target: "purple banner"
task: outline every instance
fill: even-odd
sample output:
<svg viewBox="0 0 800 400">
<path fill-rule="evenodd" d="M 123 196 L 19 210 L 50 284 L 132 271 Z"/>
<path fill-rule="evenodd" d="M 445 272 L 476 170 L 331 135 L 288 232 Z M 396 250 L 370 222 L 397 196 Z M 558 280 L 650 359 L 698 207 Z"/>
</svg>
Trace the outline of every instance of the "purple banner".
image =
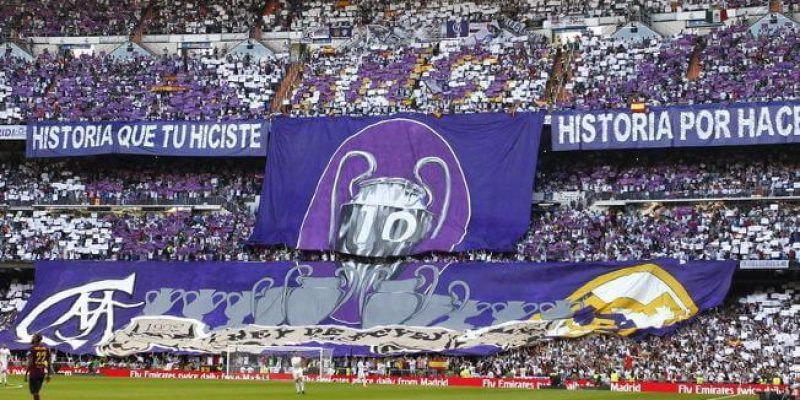
<svg viewBox="0 0 800 400">
<path fill-rule="evenodd" d="M 454 354 L 482 354 L 525 345 L 547 338 L 581 336 L 594 333 L 629 335 L 649 333 L 662 334 L 709 308 L 719 305 L 729 289 L 736 262 L 714 261 L 680 264 L 672 259 L 637 262 L 570 264 L 492 263 L 374 264 L 347 262 L 294 263 L 134 262 L 38 262 L 34 294 L 13 325 L 0 339 L 18 350 L 26 347 L 34 333 L 41 332 L 47 344 L 69 353 L 123 356 L 139 352 L 164 351 L 221 353 L 237 345 L 276 346 L 307 345 L 329 346 L 340 354 L 382 354 L 416 352 L 444 352 Z"/>
<path fill-rule="evenodd" d="M 552 149 L 557 151 L 643 148 L 727 146 L 796 143 L 800 142 L 800 101 L 785 102 L 722 104 L 666 107 L 651 107 L 646 112 L 634 113 L 629 110 L 583 111 L 558 112 L 552 114 Z"/>
<path fill-rule="evenodd" d="M 470 32 L 469 31 L 469 21 L 465 19 L 460 20 L 448 20 L 446 23 L 446 37 L 451 38 L 468 37 Z"/>
<path fill-rule="evenodd" d="M 270 124 L 268 120 L 247 120 L 245 121 L 173 121 L 70 123 L 46 123 L 29 125 L 27 131 L 26 152 L 28 158 L 85 156 L 107 154 L 128 154 L 162 156 L 223 157 L 265 156 L 267 139 Z"/>
<path fill-rule="evenodd" d="M 251 241 L 262 244 L 286 244 L 303 249 L 330 249 L 350 254 L 378 257 L 396 256 L 433 251 L 459 251 L 473 249 L 513 250 L 515 243 L 528 228 L 537 155 L 543 118 L 542 113 L 522 113 L 515 116 L 504 114 L 482 114 L 447 116 L 442 118 L 413 114 L 384 118 L 320 118 L 300 119 L 278 118 L 274 121 L 258 218 Z"/>
</svg>

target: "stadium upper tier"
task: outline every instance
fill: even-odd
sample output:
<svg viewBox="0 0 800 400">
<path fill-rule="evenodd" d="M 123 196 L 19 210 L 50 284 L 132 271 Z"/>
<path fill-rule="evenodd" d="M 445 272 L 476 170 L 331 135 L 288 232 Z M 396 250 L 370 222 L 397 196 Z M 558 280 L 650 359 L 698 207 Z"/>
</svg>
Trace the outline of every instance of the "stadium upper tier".
<svg viewBox="0 0 800 400">
<path fill-rule="evenodd" d="M 285 56 L 248 57 L 243 55 L 141 56 L 120 59 L 103 55 L 55 56 L 47 52 L 30 61 L 8 55 L 0 59 L 0 123 L 13 124 L 37 121 L 170 120 L 191 120 L 264 118 L 277 111 L 295 116 L 336 115 L 380 115 L 398 112 L 457 113 L 534 110 L 546 107 L 557 109 L 594 109 L 626 107 L 639 101 L 652 106 L 726 102 L 774 101 L 800 98 L 800 29 L 788 22 L 756 36 L 747 26 L 737 24 L 717 29 L 708 35 L 683 34 L 665 39 L 623 40 L 584 34 L 571 43 L 556 45 L 538 35 L 511 37 L 474 44 L 444 42 L 396 45 L 369 43 L 316 52 L 306 63 L 289 65 Z"/>
<path fill-rule="evenodd" d="M 130 34 L 141 19 L 144 6 L 147 2 L 143 0 L 43 0 L 39 1 L 11 0 L 0 1 L 0 32 L 5 36 L 19 36 L 23 37 L 40 36 L 89 36 L 126 35 Z"/>
<path fill-rule="evenodd" d="M 192 58 L 185 60 L 176 55 L 150 58 L 139 57 L 123 60 L 99 56 L 59 58 L 46 53 L 29 62 L 13 57 L 3 57 L 0 68 L 0 120 L 8 123 L 44 120 L 62 120 L 76 121 L 164 119 L 171 120 L 239 119 L 265 116 L 272 98 L 283 74 L 284 66 L 280 60 L 272 58 L 252 59 L 237 56 Z"/>
<path fill-rule="evenodd" d="M 365 52 L 341 51 L 331 55 L 319 54 L 307 65 L 291 99 L 292 115 L 360 115 L 383 114 L 402 111 L 430 113 L 439 110 L 450 113 L 492 111 L 501 111 L 514 106 L 530 109 L 541 107 L 537 103 L 543 98 L 553 60 L 552 50 L 541 36 L 533 36 L 528 40 L 512 40 L 502 44 L 478 46 L 473 45 L 431 46 L 423 45 L 395 48 L 384 46 L 369 49 Z"/>
<path fill-rule="evenodd" d="M 392 26 L 412 27 L 429 24 L 435 20 L 464 18 L 474 22 L 482 22 L 509 16 L 525 24 L 554 16 L 575 15 L 590 17 L 611 16 L 627 16 L 633 9 L 656 13 L 706 9 L 711 5 L 721 4 L 718 0 L 693 0 L 678 2 L 666 0 L 595 0 L 589 1 L 567 0 L 476 0 L 470 1 L 438 0 L 434 1 L 408 0 L 390 2 L 371 0 L 240 0 L 232 1 L 210 0 L 113 0 L 63 1 L 45 0 L 33 2 L 16 0 L 0 1 L 0 32 L 7 35 L 23 37 L 44 36 L 87 36 L 130 35 L 139 32 L 151 34 L 243 33 L 255 28 L 271 31 L 307 31 L 333 23 L 355 26 L 368 23 Z M 728 8 L 767 6 L 767 0 L 733 0 L 724 2 Z M 785 4 L 794 4 L 796 0 L 789 0 Z"/>
<path fill-rule="evenodd" d="M 781 25 L 755 37 L 747 25 L 735 25 L 725 29 L 719 29 L 704 37 L 685 35 L 660 41 L 646 40 L 637 42 L 603 39 L 587 36 L 581 38 L 576 57 L 574 79 L 567 84 L 565 96 L 559 102 L 562 107 L 586 108 L 625 107 L 635 101 L 642 101 L 650 105 L 688 104 L 725 102 L 774 101 L 796 98 L 800 90 L 800 44 L 797 25 Z M 692 55 L 697 50 L 696 71 L 691 71 Z"/>
</svg>

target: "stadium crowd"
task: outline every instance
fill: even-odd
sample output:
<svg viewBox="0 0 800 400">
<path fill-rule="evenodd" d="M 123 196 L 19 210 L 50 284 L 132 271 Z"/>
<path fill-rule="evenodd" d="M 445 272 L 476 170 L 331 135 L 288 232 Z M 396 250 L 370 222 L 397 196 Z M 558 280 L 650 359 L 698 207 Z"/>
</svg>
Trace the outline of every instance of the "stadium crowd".
<svg viewBox="0 0 800 400">
<path fill-rule="evenodd" d="M 46 0 L 32 2 L 21 0 L 10 0 L 0 3 L 0 31 L 8 37 L 12 32 L 24 37 L 39 36 L 99 36 L 130 35 L 140 19 L 147 2 L 143 0 Z"/>
<path fill-rule="evenodd" d="M 668 257 L 683 260 L 722 259 L 749 260 L 797 260 L 800 249 L 800 205 L 786 202 L 746 202 L 742 203 L 713 203 L 697 205 L 614 208 L 606 210 L 573 209 L 561 207 L 535 213 L 530 231 L 520 243 L 516 254 L 476 251 L 459 255 L 441 254 L 422 255 L 419 259 L 430 261 L 480 260 L 485 261 L 598 261 L 646 259 Z M 171 210 L 165 211 L 119 211 L 115 212 L 23 210 L 3 212 L 0 231 L 4 239 L 0 246 L 0 260 L 79 259 L 150 260 L 271 260 L 282 255 L 289 257 L 299 253 L 249 247 L 246 243 L 255 220 L 250 211 L 233 207 L 229 210 L 209 211 Z M 326 252 L 303 257 L 331 258 Z"/>
<path fill-rule="evenodd" d="M 737 23 L 715 29 L 708 37 L 685 33 L 670 38 L 637 40 L 604 38 L 585 34 L 574 42 L 555 48 L 538 36 L 532 35 L 474 45 L 421 45 L 372 47 L 358 51 L 350 49 L 316 53 L 306 66 L 291 102 L 293 115 L 347 115 L 382 114 L 405 111 L 433 113 L 451 113 L 530 110 L 544 106 L 547 102 L 545 91 L 559 50 L 564 53 L 566 76 L 562 95 L 557 96 L 556 108 L 590 109 L 626 107 L 636 101 L 651 105 L 664 105 L 797 99 L 800 95 L 800 61 L 798 27 L 792 24 L 763 28 L 756 36 L 747 25 Z M 691 78 L 690 67 L 694 53 L 698 50 L 699 75 Z M 741 79 L 748 79 L 756 83 L 744 85 Z"/>
<path fill-rule="evenodd" d="M 392 49 L 384 48 L 375 48 L 372 52 L 360 54 L 351 54 L 345 50 L 339 51 L 333 56 L 321 53 L 315 54 L 316 60 L 306 64 L 302 81 L 294 92 L 292 103 L 292 113 L 301 115 L 350 114 L 385 114 L 410 110 L 412 104 L 404 104 L 404 100 L 409 97 L 408 93 L 415 85 L 411 73 L 418 67 L 423 53 L 427 51 L 423 45 L 417 45 Z M 358 57 L 358 61 L 354 63 L 354 57 Z"/>
<path fill-rule="evenodd" d="M 800 30 L 795 24 L 772 26 L 756 36 L 747 25 L 735 23 L 701 37 L 687 32 L 670 38 L 637 40 L 604 38 L 585 34 L 575 41 L 556 46 L 540 35 L 496 36 L 474 43 L 371 42 L 316 51 L 305 64 L 290 94 L 282 99 L 282 111 L 294 116 L 389 114 L 399 112 L 421 112 L 434 114 L 534 110 L 550 105 L 558 109 L 593 109 L 625 107 L 637 101 L 653 106 L 662 105 L 800 99 Z M 172 119 L 183 120 L 261 118 L 271 116 L 270 106 L 286 69 L 286 59 L 270 57 L 257 60 L 235 55 L 187 56 L 165 55 L 122 59 L 99 55 L 57 56 L 45 52 L 31 62 L 10 56 L 0 57 L 0 122 L 11 124 L 47 120 L 113 120 Z M 695 53 L 697 73 L 690 72 Z"/>
<path fill-rule="evenodd" d="M 587 17 L 625 16 L 642 11 L 653 13 L 706 10 L 719 2 L 715 0 L 688 0 L 677 2 L 666 0 L 595 0 L 589 1 L 505 0 L 501 1 L 477 0 L 443 1 L 405 0 L 388 3 L 374 0 L 352 0 L 348 1 L 326 0 L 305 1 L 293 0 L 268 1 L 264 0 L 238 0 L 234 3 L 227 2 L 190 0 L 172 1 L 157 0 L 152 2 L 139 0 L 42 1 L 32 3 L 19 0 L 8 0 L 0 4 L 0 32 L 14 32 L 22 37 L 43 36 L 74 36 L 129 35 L 140 22 L 145 22 L 145 32 L 154 34 L 241 33 L 259 25 L 268 31 L 294 31 L 305 32 L 333 24 L 356 26 L 367 24 L 378 24 L 387 26 L 414 27 L 436 23 L 440 21 L 465 19 L 474 22 L 486 22 L 506 18 L 515 18 L 524 26 L 538 26 L 545 19 L 557 19 L 564 16 Z M 765 7 L 767 0 L 730 0 L 724 3 L 727 8 Z M 792 9 L 799 4 L 794 0 L 785 0 L 786 9 Z"/>
<path fill-rule="evenodd" d="M 751 148 L 741 151 L 733 149 L 712 149 L 672 151 L 650 152 L 625 151 L 621 152 L 583 152 L 580 157 L 572 157 L 568 163 L 557 153 L 542 158 L 537 172 L 536 192 L 549 195 L 561 192 L 580 192 L 582 196 L 581 204 L 590 204 L 596 200 L 651 200 L 674 199 L 773 197 L 795 196 L 800 188 L 800 165 L 794 156 L 794 148 L 779 149 L 767 147 L 763 148 Z"/>
<path fill-rule="evenodd" d="M 653 39 L 633 40 L 602 38 L 585 34 L 574 45 L 577 49 L 574 78 L 565 88 L 569 95 L 559 102 L 561 107 L 586 109 L 626 107 L 633 102 L 642 101 L 649 105 L 694 104 L 745 101 L 776 101 L 797 98 L 800 94 L 800 54 L 797 50 L 800 37 L 797 25 L 788 23 L 774 27 L 762 28 L 756 36 L 746 24 L 734 24 L 716 29 L 706 36 L 684 34 L 659 41 Z M 691 77 L 689 66 L 695 49 L 702 49 L 699 53 L 699 77 Z"/>
<path fill-rule="evenodd" d="M 679 103 L 684 96 L 685 89 L 683 85 L 696 39 L 695 35 L 687 34 L 660 41 L 655 39 L 634 40 L 606 38 L 585 34 L 574 45 L 576 49 L 573 79 L 566 83 L 565 89 L 569 95 L 559 101 L 559 107 L 585 109 L 628 107 L 632 101 L 645 101 L 652 105 Z"/>
<path fill-rule="evenodd" d="M 0 331 L 4 330 L 6 326 L 10 325 L 14 320 L 18 312 L 22 311 L 31 295 L 33 290 L 33 283 L 19 280 L 4 280 L 0 285 Z"/>
<path fill-rule="evenodd" d="M 370 375 L 456 375 L 468 377 L 528 377 L 557 376 L 562 380 L 587 380 L 602 384 L 629 380 L 707 383 L 798 383 L 799 371 L 793 368 L 797 348 L 796 333 L 800 323 L 799 284 L 787 283 L 780 287 L 770 287 L 747 291 L 741 295 L 731 297 L 727 303 L 694 319 L 667 336 L 644 336 L 636 340 L 612 335 L 594 335 L 576 339 L 549 339 L 528 347 L 503 352 L 487 357 L 448 357 L 430 354 L 411 356 L 379 358 L 336 357 L 333 361 L 335 373 L 354 375 L 359 362 L 365 363 Z M 207 366 L 225 371 L 225 358 L 166 354 L 142 354 L 121 359 L 61 355 L 57 365 L 92 368 L 109 367 L 148 369 L 198 370 Z M 277 355 L 259 360 L 271 372 L 290 372 L 287 358 Z"/>
<path fill-rule="evenodd" d="M 535 217 L 530 232 L 520 245 L 519 251 L 528 259 L 539 261 L 590 261 L 647 259 L 667 257 L 683 260 L 705 259 L 782 260 L 797 260 L 797 252 L 800 248 L 800 235 L 797 217 L 800 208 L 797 204 L 775 203 L 712 203 L 692 206 L 660 206 L 598 211 L 561 208 L 546 212 Z"/>
<path fill-rule="evenodd" d="M 134 158 L 102 157 L 81 160 L 69 159 L 60 161 L 50 160 L 23 160 L 20 154 L 4 153 L 0 163 L 0 205 L 15 206 L 48 205 L 221 205 L 240 206 L 252 201 L 259 192 L 263 176 L 263 161 L 233 160 L 218 160 L 212 163 L 197 159 L 154 159 L 147 163 L 139 165 Z"/>
<path fill-rule="evenodd" d="M 85 260 L 173 260 L 190 261 L 213 260 L 217 261 L 250 260 L 251 254 L 244 249 L 255 219 L 251 215 L 243 212 L 233 213 L 227 211 L 200 213 L 177 210 L 164 212 L 123 212 L 119 213 L 22 211 L 4 213 L 0 230 L 4 238 L 0 248 L 0 261 L 30 261 L 46 259 Z"/>
<path fill-rule="evenodd" d="M 46 120 L 51 121 L 162 120 L 244 119 L 264 116 L 279 84 L 285 68 L 283 61 L 276 58 L 255 59 L 241 55 L 208 56 L 184 58 L 174 55 L 117 59 L 100 54 L 95 56 L 58 57 L 46 52 L 31 62 L 9 56 L 0 58 L 0 81 L 4 90 L 0 95 L 0 122 L 11 124 Z"/>
<path fill-rule="evenodd" d="M 131 35 L 138 29 L 147 34 L 244 33 L 255 30 L 302 32 L 304 36 L 339 26 L 346 37 L 369 24 L 438 39 L 448 21 L 519 23 L 515 36 L 489 32 L 480 40 L 457 43 L 350 43 L 337 49 L 323 49 L 311 55 L 283 104 L 283 112 L 292 116 L 369 115 L 414 112 L 435 114 L 533 110 L 549 106 L 559 109 L 595 109 L 625 107 L 640 101 L 652 106 L 747 101 L 800 99 L 800 30 L 796 25 L 776 26 L 755 34 L 747 25 L 732 23 L 703 36 L 685 32 L 664 39 L 622 40 L 583 34 L 573 42 L 555 44 L 525 29 L 566 16 L 595 17 L 684 10 L 707 10 L 712 0 L 594 0 L 422 1 L 237 0 L 173 1 L 108 0 L 27 2 L 11 0 L 0 2 L 0 32 L 4 37 Z M 602 261 L 666 258 L 800 261 L 800 204 L 793 199 L 800 187 L 796 148 L 744 151 L 714 150 L 649 153 L 594 153 L 568 162 L 556 155 L 545 157 L 538 173 L 536 191 L 548 199 L 570 198 L 559 205 L 535 209 L 530 229 L 513 253 L 428 254 L 417 258 L 428 261 L 463 260 L 504 261 Z M 138 162 L 107 158 L 42 162 L 0 152 L 0 263 L 51 259 L 82 260 L 336 260 L 340 254 L 253 247 L 247 243 L 254 224 L 253 211 L 263 177 L 263 162 L 179 160 Z M 552 340 L 485 358 L 422 356 L 365 360 L 374 374 L 444 374 L 489 377 L 553 376 L 609 382 L 621 379 L 691 382 L 800 382 L 797 370 L 800 285 L 793 283 L 749 293 L 697 318 L 668 337 L 650 336 L 635 341 L 613 336 L 594 336 L 573 340 Z M 182 56 L 170 54 L 122 59 L 101 54 L 73 56 L 44 53 L 29 61 L 7 55 L 0 58 L 0 124 L 15 124 L 48 121 L 230 120 L 268 117 L 288 62 L 284 56 L 259 59 L 229 54 Z M 116 367 L 198 369 L 205 363 L 199 356 L 143 355 L 126 359 L 63 358 L 68 364 Z M 0 284 L 0 330 L 9 325 L 31 296 L 32 283 L 17 280 Z M 156 206 L 151 209 L 46 209 L 63 205 L 94 206 Z M 726 7 L 766 6 L 762 0 L 729 0 Z M 335 366 L 351 374 L 360 359 L 341 358 Z M 642 200 L 648 203 L 598 206 L 599 200 Z M 433 360 L 446 362 L 444 369 L 430 367 Z"/>
<path fill-rule="evenodd" d="M 470 374 L 481 376 L 541 376 L 556 373 L 567 379 L 595 379 L 599 376 L 607 382 L 615 372 L 625 379 L 687 382 L 744 383 L 772 382 L 776 376 L 786 383 L 797 383 L 799 372 L 793 369 L 796 345 L 794 333 L 798 327 L 798 285 L 791 283 L 782 287 L 765 288 L 743 296 L 700 316 L 670 336 L 649 336 L 637 341 L 617 336 L 595 335 L 575 340 L 550 340 L 529 348 L 510 352 L 489 358 L 452 360 L 450 368 L 457 371 L 467 368 Z"/>
<path fill-rule="evenodd" d="M 480 251 L 460 255 L 432 254 L 421 257 L 431 261 L 464 260 L 600 261 L 671 257 L 680 259 L 797 260 L 800 243 L 799 205 L 792 197 L 800 184 L 792 147 L 780 151 L 770 148 L 661 152 L 656 159 L 647 152 L 594 152 L 566 165 L 558 152 L 542 156 L 536 190 L 549 199 L 568 193 L 572 198 L 559 206 L 536 209 L 529 232 L 520 242 L 515 255 Z M 211 164 L 196 160 L 155 159 L 141 166 L 124 157 L 107 157 L 62 161 L 23 160 L 19 154 L 7 153 L 0 165 L 0 206 L 9 206 L 0 219 L 0 259 L 10 261 L 48 259 L 194 260 L 217 259 L 252 260 L 288 259 L 294 256 L 311 259 L 335 259 L 334 254 L 293 252 L 289 250 L 254 248 L 246 244 L 254 222 L 253 212 L 263 177 L 263 160 L 249 162 L 225 160 Z M 80 209 L 32 209 L 23 207 L 87 205 L 157 206 L 149 211 Z M 621 206 L 596 207 L 595 202 L 609 199 L 636 199 L 644 202 Z M 170 209 L 175 206 L 207 206 L 199 209 Z"/>
<path fill-rule="evenodd" d="M 535 190 L 548 200 L 561 193 L 578 193 L 573 201 L 566 204 L 572 208 L 589 205 L 598 200 L 665 200 L 722 198 L 737 199 L 796 196 L 800 186 L 800 167 L 794 157 L 794 146 L 779 150 L 771 147 L 743 150 L 723 149 L 685 150 L 677 152 L 659 152 L 656 158 L 651 151 L 587 152 L 565 164 L 561 153 L 549 153 L 540 157 Z M 141 166 L 134 157 L 101 157 L 59 160 L 24 160 L 22 153 L 4 152 L 0 161 L 0 205 L 14 206 L 35 205 L 188 205 L 245 203 L 253 200 L 259 192 L 263 177 L 264 160 L 221 160 L 211 163 L 196 159 L 153 159 Z"/>
<path fill-rule="evenodd" d="M 734 25 L 728 28 L 716 30 L 706 37 L 705 48 L 701 56 L 703 65 L 701 74 L 685 92 L 686 103 L 734 102 L 739 101 L 777 101 L 797 98 L 800 93 L 800 30 L 796 25 L 787 23 L 787 26 L 763 28 L 758 36 L 754 36 L 747 25 Z"/>
<path fill-rule="evenodd" d="M 288 0 L 282 0 L 274 13 L 265 13 L 265 28 L 277 30 L 307 31 L 333 24 L 353 25 L 376 24 L 395 27 L 410 28 L 452 20 L 467 20 L 471 22 L 488 22 L 505 18 L 513 18 L 526 27 L 539 26 L 544 19 L 552 19 L 556 21 L 561 17 L 591 17 L 626 16 L 641 11 L 656 13 L 705 10 L 720 3 L 712 0 L 669 1 L 665 0 L 638 0 L 634 1 L 606 0 L 579 1 L 575 0 L 550 1 L 546 0 L 505 0 L 501 1 L 481 0 L 455 1 L 406 0 L 387 3 L 374 0 L 356 0 L 344 2 L 321 0 L 303 2 Z M 763 7 L 768 3 L 763 0 L 732 0 L 724 3 L 728 8 Z M 784 1 L 788 10 L 796 4 L 793 0 Z"/>
<path fill-rule="evenodd" d="M 387 46 L 374 46 L 365 53 L 342 50 L 333 55 L 318 53 L 312 61 L 306 65 L 302 80 L 294 91 L 291 114 L 296 115 L 374 115 L 400 112 L 451 113 L 503 111 L 513 107 L 528 109 L 538 108 L 535 102 L 543 97 L 552 59 L 549 46 L 542 36 L 532 36 L 528 38 L 517 38 L 498 44 L 476 46 L 467 44 L 429 46 L 421 44 L 395 48 Z"/>
<path fill-rule="evenodd" d="M 181 34 L 241 33 L 246 32 L 257 23 L 257 16 L 263 11 L 265 2 L 258 0 L 243 0 L 229 1 L 215 0 L 197 1 L 193 0 L 167 1 L 155 1 L 153 18 L 148 21 L 146 32 L 154 34 Z"/>
</svg>

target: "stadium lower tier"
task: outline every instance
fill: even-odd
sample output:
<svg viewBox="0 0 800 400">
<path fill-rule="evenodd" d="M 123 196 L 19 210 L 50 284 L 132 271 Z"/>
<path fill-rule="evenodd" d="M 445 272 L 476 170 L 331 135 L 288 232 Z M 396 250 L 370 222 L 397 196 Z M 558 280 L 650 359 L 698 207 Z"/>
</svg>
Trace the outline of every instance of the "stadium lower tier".
<svg viewBox="0 0 800 400">
<path fill-rule="evenodd" d="M 558 378 L 546 377 L 536 377 L 500 378 L 436 375 L 387 375 L 370 374 L 365 380 L 367 385 L 395 385 L 429 387 L 466 387 L 490 389 L 555 389 L 562 388 L 571 390 L 586 389 L 606 389 L 613 392 L 636 393 L 664 393 L 733 396 L 751 396 L 766 392 L 783 393 L 789 391 L 789 385 L 783 384 L 755 383 L 717 383 L 637 381 L 624 379 L 609 381 L 583 379 L 562 381 Z M 196 380 L 292 381 L 294 376 L 290 372 L 238 373 L 227 374 L 219 372 L 205 371 L 148 370 L 120 368 L 101 368 L 97 369 L 65 367 L 57 372 L 66 376 L 97 375 L 108 378 Z M 305 380 L 316 383 L 362 384 L 352 372 L 332 375 L 307 375 Z M 10 370 L 10 375 L 24 375 L 25 369 L 13 366 Z"/>
<path fill-rule="evenodd" d="M 797 145 L 668 151 L 617 151 L 540 154 L 535 191 L 541 200 L 561 204 L 556 207 L 534 207 L 530 228 L 511 254 L 475 250 L 464 254 L 430 254 L 419 258 L 432 261 L 457 260 L 507 261 L 597 261 L 668 257 L 681 259 L 796 260 L 800 242 L 797 217 L 800 206 L 794 193 L 800 186 L 796 164 Z M 115 157 L 70 158 L 64 161 L 23 159 L 20 150 L 0 154 L 0 262 L 28 262 L 51 259 L 129 260 L 335 260 L 342 254 L 294 251 L 283 248 L 258 248 L 247 245 L 256 221 L 253 210 L 264 176 L 264 160 L 236 161 L 228 159 L 211 163 L 202 159 Z M 565 156 L 574 162 L 563 163 Z"/>
<path fill-rule="evenodd" d="M 755 279 L 736 280 L 733 291 L 723 305 L 698 315 L 665 336 L 636 336 L 594 335 L 572 339 L 546 339 L 524 347 L 487 356 L 457 356 L 425 353 L 405 356 L 377 356 L 371 357 L 337 356 L 329 366 L 328 373 L 346 375 L 355 373 L 362 362 L 363 368 L 378 376 L 416 376 L 434 378 L 461 376 L 489 378 L 517 378 L 558 375 L 562 380 L 577 380 L 610 382 L 623 380 L 692 383 L 740 384 L 782 382 L 790 385 L 798 382 L 798 347 L 796 337 L 800 322 L 799 316 L 800 282 L 767 283 L 755 289 Z M 60 353 L 56 362 L 60 367 L 97 370 L 105 368 L 141 371 L 140 377 L 151 377 L 145 371 L 171 370 L 171 374 L 210 372 L 218 374 L 229 371 L 226 352 L 210 355 L 191 355 L 171 353 L 145 353 L 124 358 L 108 357 L 78 356 Z M 256 372 L 285 373 L 291 371 L 286 349 L 253 358 L 248 368 L 232 371 L 239 373 Z M 12 366 L 24 362 L 24 352 L 17 352 L 12 360 Z M 6 317 L 7 324 L 0 329 L 15 328 L 19 322 Z M 311 372 L 319 370 L 319 363 L 311 358 L 309 366 Z M 1 292 L 6 299 L 18 292 Z M 16 288 L 30 288 L 30 284 L 16 284 Z M 18 306 L 20 310 L 25 308 L 24 299 Z"/>
<path fill-rule="evenodd" d="M 717 202 L 687 205 L 633 205 L 625 207 L 591 208 L 556 207 L 536 210 L 528 234 L 519 242 L 516 253 L 473 251 L 461 254 L 427 254 L 415 258 L 427 261 L 577 261 L 630 260 L 667 257 L 685 260 L 781 260 L 796 261 L 800 243 L 799 204 L 791 201 L 748 201 L 744 202 Z M 278 248 L 253 247 L 247 243 L 256 220 L 247 208 L 238 208 L 231 211 L 174 210 L 160 211 L 103 211 L 73 210 L 7 211 L 0 213 L 0 262 L 48 260 L 177 260 L 184 261 L 217 260 L 261 261 L 298 259 L 309 260 L 336 260 L 344 255 L 327 252 L 309 252 Z"/>
<path fill-rule="evenodd" d="M 668 150 L 643 150 L 563 152 L 540 152 L 534 191 L 545 200 L 553 200 L 565 193 L 570 193 L 573 206 L 590 205 L 597 201 L 614 200 L 620 201 L 673 200 L 724 198 L 792 197 L 800 186 L 800 165 L 796 158 L 800 145 L 783 144 L 779 146 L 761 146 Z M 265 169 L 265 159 L 218 159 L 211 163 L 202 158 L 151 158 L 116 156 L 76 157 L 57 159 L 26 159 L 19 144 L 16 149 L 0 154 L 0 207 L 101 205 L 106 206 L 162 206 L 221 205 L 229 209 L 235 205 L 250 202 L 260 193 Z M 0 142 L 0 149 L 13 148 L 9 143 Z"/>
</svg>

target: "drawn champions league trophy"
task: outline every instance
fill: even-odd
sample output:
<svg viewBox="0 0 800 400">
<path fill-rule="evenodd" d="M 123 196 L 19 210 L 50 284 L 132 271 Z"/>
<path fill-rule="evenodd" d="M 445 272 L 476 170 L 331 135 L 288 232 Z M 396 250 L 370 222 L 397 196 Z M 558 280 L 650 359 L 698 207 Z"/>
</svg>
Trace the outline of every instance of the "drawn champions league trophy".
<svg viewBox="0 0 800 400">
<path fill-rule="evenodd" d="M 311 207 L 314 217 L 307 217 L 303 227 L 311 231 L 324 227 L 328 237 L 319 239 L 315 246 L 331 248 L 339 252 L 364 257 L 384 258 L 405 256 L 417 251 L 451 249 L 463 239 L 470 214 L 468 188 L 458 160 L 449 145 L 428 126 L 413 120 L 395 119 L 370 126 L 346 140 L 332 158 L 319 186 Z M 360 322 L 370 325 L 400 323 L 410 320 L 425 308 L 436 287 L 441 270 L 432 266 L 407 265 L 399 262 L 379 264 L 344 260 L 337 271 L 345 280 L 346 293 L 334 311 L 333 318 L 342 323 L 356 324 Z M 322 210 L 326 213 L 325 227 L 318 219 Z M 410 304 L 403 306 L 392 304 L 401 299 Z M 377 316 L 376 310 L 382 310 L 386 315 Z M 343 305 L 351 299 L 355 299 L 349 307 Z"/>
<path fill-rule="evenodd" d="M 372 178 L 376 168 L 376 160 L 372 154 L 361 151 L 350 151 L 340 161 L 334 181 L 334 188 L 338 184 L 343 166 L 351 157 L 362 157 L 367 161 L 368 170 L 351 181 L 348 185 L 350 200 L 338 208 L 335 190 L 331 198 L 331 204 L 329 240 L 337 251 L 361 256 L 380 257 L 407 255 L 425 237 L 435 238 L 439 233 L 447 214 L 451 193 L 451 175 L 448 167 L 440 157 L 424 157 L 413 166 L 416 183 L 403 178 L 392 177 Z M 429 264 L 418 269 L 430 268 L 434 275 L 423 296 L 415 291 L 425 285 L 425 277 L 415 270 L 416 279 L 387 280 L 396 276 L 402 267 L 399 261 L 389 265 L 378 265 L 345 261 L 340 269 L 350 284 L 350 291 L 347 298 L 356 293 L 363 327 L 402 323 L 411 318 L 426 305 L 438 280 L 439 270 Z M 437 225 L 431 233 L 433 215 L 429 210 L 434 198 L 433 192 L 420 175 L 420 170 L 428 164 L 440 166 L 445 183 L 445 191 Z M 340 210 L 338 232 L 335 225 L 337 210 Z M 358 193 L 353 193 L 353 186 L 358 186 Z"/>
<path fill-rule="evenodd" d="M 371 178 L 376 168 L 376 160 L 372 154 L 361 151 L 350 151 L 342 158 L 339 164 L 334 181 L 334 187 L 338 187 L 342 168 L 350 158 L 358 156 L 364 157 L 370 168 L 347 184 L 351 199 L 343 205 L 339 213 L 340 221 L 337 234 L 335 225 L 338 210 L 336 191 L 331 194 L 330 227 L 329 240 L 337 251 L 360 256 L 385 257 L 406 255 L 430 233 L 430 238 L 435 239 L 439 234 L 447 215 L 450 200 L 452 183 L 449 167 L 440 157 L 424 157 L 415 164 L 413 172 L 417 182 L 412 182 L 404 178 L 391 177 Z M 436 227 L 430 232 L 433 215 L 428 209 L 434 201 L 434 193 L 419 174 L 426 165 L 435 165 L 440 167 L 444 177 L 445 191 L 441 207 L 438 214 Z M 359 190 L 354 195 L 352 186 L 358 186 Z"/>
</svg>

